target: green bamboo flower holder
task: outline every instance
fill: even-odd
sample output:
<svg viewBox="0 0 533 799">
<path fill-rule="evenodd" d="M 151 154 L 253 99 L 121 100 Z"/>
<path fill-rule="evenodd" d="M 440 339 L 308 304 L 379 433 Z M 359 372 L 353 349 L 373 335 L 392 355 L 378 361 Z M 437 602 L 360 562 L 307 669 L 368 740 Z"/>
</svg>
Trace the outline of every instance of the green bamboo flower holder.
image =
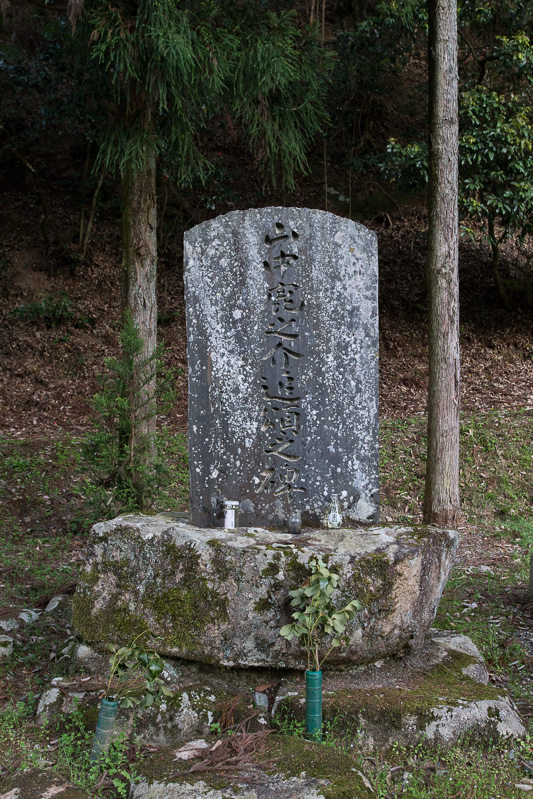
<svg viewBox="0 0 533 799">
<path fill-rule="evenodd" d="M 307 670 L 305 675 L 306 685 L 306 734 L 309 739 L 319 741 L 322 739 L 322 670 L 315 671 Z"/>
<path fill-rule="evenodd" d="M 90 758 L 90 762 L 95 762 L 106 756 L 112 739 L 113 733 L 119 702 L 105 699 L 102 699 Z"/>
</svg>

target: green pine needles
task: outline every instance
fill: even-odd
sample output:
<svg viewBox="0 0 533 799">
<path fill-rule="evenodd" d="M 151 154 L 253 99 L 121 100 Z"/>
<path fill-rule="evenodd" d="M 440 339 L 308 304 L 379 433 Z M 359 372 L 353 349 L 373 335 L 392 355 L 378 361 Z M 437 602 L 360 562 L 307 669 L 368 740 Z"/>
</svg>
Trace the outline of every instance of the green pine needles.
<svg viewBox="0 0 533 799">
<path fill-rule="evenodd" d="M 127 310 L 120 335 L 120 354 L 118 358 L 108 358 L 104 361 L 108 371 L 98 377 L 102 389 L 92 398 L 95 428 L 82 442 L 82 454 L 88 466 L 91 477 L 86 489 L 88 498 L 98 511 L 109 517 L 125 511 L 141 511 L 151 507 L 156 503 L 169 479 L 169 472 L 157 451 L 156 442 L 135 434 L 146 420 L 169 410 L 175 398 L 173 371 L 163 368 L 161 347 L 149 358 L 143 360 L 140 356 L 143 348 L 143 341 L 129 311 Z M 155 381 L 157 386 L 155 402 L 147 388 Z"/>
</svg>

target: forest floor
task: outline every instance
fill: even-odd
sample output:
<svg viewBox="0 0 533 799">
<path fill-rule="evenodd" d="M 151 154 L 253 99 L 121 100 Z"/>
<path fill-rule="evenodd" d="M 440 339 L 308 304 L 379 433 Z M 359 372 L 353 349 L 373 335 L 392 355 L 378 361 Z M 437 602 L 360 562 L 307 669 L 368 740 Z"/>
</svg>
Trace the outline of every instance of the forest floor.
<svg viewBox="0 0 533 799">
<path fill-rule="evenodd" d="M 0 620 L 28 608 L 42 608 L 53 594 L 72 591 L 85 548 L 87 528 L 95 518 L 85 490 L 87 476 L 80 458 L 80 440 L 91 426 L 91 399 L 98 387 L 97 375 L 104 370 L 104 358 L 117 354 L 120 286 L 120 242 L 115 209 L 98 223 L 86 260 L 80 264 L 73 238 L 78 216 L 63 193 L 50 208 L 57 227 L 71 232 L 53 252 L 44 250 L 40 236 L 38 203 L 15 187 L 4 199 L 5 213 L 0 226 L 0 527 Z M 501 310 L 490 275 L 488 247 L 463 239 L 460 249 L 462 388 L 461 425 L 461 484 L 464 518 L 459 558 L 439 610 L 438 625 L 471 635 L 484 654 L 493 682 L 507 685 L 526 719 L 533 718 L 533 621 L 526 591 L 530 549 L 533 545 L 533 384 L 532 289 L 526 278 L 531 251 L 509 245 L 503 254 L 515 307 L 513 313 Z M 421 204 L 413 202 L 399 209 L 387 200 L 383 208 L 360 218 L 378 234 L 380 253 L 380 432 L 381 517 L 384 522 L 420 522 L 425 460 L 425 415 L 428 367 L 424 277 L 426 218 Z M 187 409 L 185 329 L 181 250 L 177 235 L 161 260 L 159 274 L 159 336 L 165 345 L 165 363 L 177 370 L 178 399 L 169 416 L 159 420 L 173 474 L 166 507 L 183 510 L 187 503 L 186 429 Z M 17 635 L 15 654 L 0 664 L 0 708 L 8 710 L 21 700 L 31 703 L 61 665 L 57 665 L 64 631 L 47 631 L 31 625 Z M 304 188 L 305 204 L 322 208 L 323 192 L 310 181 Z M 286 195 L 282 200 L 266 197 L 262 204 L 304 204 Z M 343 214 L 346 209 L 332 192 L 329 210 Z M 493 796 L 515 796 L 513 777 L 505 772 L 509 790 Z M 0 777 L 15 767 L 16 759 L 0 763 Z M 468 796 L 451 783 L 448 795 Z"/>
</svg>

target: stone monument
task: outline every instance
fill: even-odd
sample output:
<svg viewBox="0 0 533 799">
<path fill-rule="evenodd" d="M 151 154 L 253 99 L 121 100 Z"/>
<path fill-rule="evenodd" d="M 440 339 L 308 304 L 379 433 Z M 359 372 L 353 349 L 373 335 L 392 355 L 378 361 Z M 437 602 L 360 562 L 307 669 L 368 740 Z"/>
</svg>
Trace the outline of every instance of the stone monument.
<svg viewBox="0 0 533 799">
<path fill-rule="evenodd" d="M 76 625 L 86 641 L 119 640 L 129 628 L 131 638 L 148 628 L 161 655 L 228 667 L 305 668 L 304 651 L 279 636 L 279 630 L 290 618 L 290 591 L 307 577 L 311 559 L 323 556 L 340 575 L 339 600 L 359 599 L 362 611 L 347 625 L 349 643 L 329 658 L 332 665 L 354 666 L 422 645 L 456 554 L 457 533 L 429 528 L 362 526 L 378 516 L 377 248 L 375 235 L 356 223 L 315 209 L 269 208 L 231 213 L 195 227 L 186 236 L 185 248 L 189 375 L 190 519 L 126 516 L 94 526 L 85 573 L 81 576 L 75 604 Z M 237 500 L 242 504 L 238 530 L 225 530 L 221 503 Z M 333 494 L 337 495 L 343 522 L 339 529 L 324 529 L 323 517 Z M 296 509 L 302 513 L 303 535 L 287 534 L 287 516 Z"/>
<path fill-rule="evenodd" d="M 331 653 L 325 686 L 325 714 L 337 718 L 340 706 L 357 729 L 357 746 L 412 744 L 423 738 L 450 743 L 468 728 L 492 735 L 521 735 L 523 728 L 508 700 L 490 685 L 480 655 L 466 637 L 429 630 L 456 554 L 458 533 L 433 527 L 362 525 L 378 519 L 377 256 L 375 235 L 354 223 L 314 209 L 269 208 L 234 212 L 197 226 L 186 235 L 185 250 L 190 392 L 189 415 L 191 517 L 188 521 L 171 514 L 122 516 L 94 526 L 74 601 L 73 621 L 83 643 L 77 655 L 81 669 L 110 643 L 124 644 L 138 637 L 166 658 L 166 673 L 174 694 L 163 709 L 143 717 L 139 732 L 146 740 L 173 743 L 206 734 L 223 701 L 254 695 L 272 716 L 286 708 L 295 716 L 301 711 L 303 682 L 294 675 L 308 666 L 303 648 L 279 636 L 279 629 L 291 620 L 290 591 L 308 579 L 311 560 L 321 557 L 340 575 L 334 603 L 357 599 L 361 609 L 347 625 L 345 645 Z M 239 530 L 224 529 L 221 502 L 237 500 L 242 504 Z M 338 496 L 344 523 L 339 529 L 324 529 L 323 515 L 334 494 Z M 287 533 L 287 519 L 294 510 L 302 513 L 303 534 Z M 435 693 L 435 707 L 427 701 Z"/>
<path fill-rule="evenodd" d="M 353 221 L 319 210 L 292 208 L 268 208 L 230 213 L 199 225 L 185 234 L 185 275 L 189 369 L 190 518 L 193 524 L 208 527 L 223 526 L 222 501 L 239 500 L 241 524 L 285 529 L 290 511 L 300 510 L 304 524 L 319 525 L 333 493 L 337 495 L 346 523 L 375 522 L 378 517 L 378 377 L 377 242 L 375 234 Z"/>
</svg>

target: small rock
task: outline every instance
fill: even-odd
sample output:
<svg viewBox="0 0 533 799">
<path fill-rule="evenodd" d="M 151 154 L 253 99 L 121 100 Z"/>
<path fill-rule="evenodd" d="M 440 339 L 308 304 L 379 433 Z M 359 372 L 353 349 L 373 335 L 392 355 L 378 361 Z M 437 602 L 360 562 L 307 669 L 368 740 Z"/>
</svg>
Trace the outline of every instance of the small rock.
<svg viewBox="0 0 533 799">
<path fill-rule="evenodd" d="M 466 676 L 470 677 L 474 681 L 484 685 L 488 685 L 489 681 L 489 674 L 484 664 L 480 663 L 473 663 L 462 669 L 462 673 Z"/>
<path fill-rule="evenodd" d="M 60 705 L 62 705 L 63 697 L 62 693 L 57 687 L 53 687 L 44 692 L 41 696 L 38 705 L 36 714 L 37 722 L 42 723 L 49 720 L 54 711 L 58 712 Z"/>
<path fill-rule="evenodd" d="M 27 624 L 34 622 L 38 620 L 41 614 L 37 611 L 29 609 L 24 609 L 24 611 L 19 614 L 18 618 Z"/>
<path fill-rule="evenodd" d="M 64 603 L 66 596 L 64 595 L 58 595 L 49 600 L 44 612 L 46 613 L 50 613 L 61 607 Z"/>
<path fill-rule="evenodd" d="M 0 629 L 7 633 L 18 630 L 20 625 L 16 618 L 12 618 L 0 620 Z"/>
<path fill-rule="evenodd" d="M 259 691 L 254 691 L 254 705 L 258 708 L 263 710 L 268 711 L 269 701 L 267 694 Z"/>
<path fill-rule="evenodd" d="M 187 760 L 192 759 L 200 755 L 203 750 L 209 747 L 209 744 L 203 739 L 197 739 L 186 744 L 175 752 L 175 760 Z"/>
<path fill-rule="evenodd" d="M 13 653 L 13 640 L 10 636 L 4 635 L 0 635 L 0 659 L 7 657 Z"/>
<path fill-rule="evenodd" d="M 81 643 L 80 645 L 72 647 L 72 659 L 73 667 L 76 672 L 97 673 L 108 671 L 108 655 L 101 655 L 91 647 Z"/>
<path fill-rule="evenodd" d="M 475 658 L 482 663 L 483 659 L 479 650 L 469 637 L 455 632 L 444 630 L 438 630 L 432 627 L 429 631 L 429 636 L 434 642 L 448 651 L 453 651 L 468 655 Z"/>
</svg>

